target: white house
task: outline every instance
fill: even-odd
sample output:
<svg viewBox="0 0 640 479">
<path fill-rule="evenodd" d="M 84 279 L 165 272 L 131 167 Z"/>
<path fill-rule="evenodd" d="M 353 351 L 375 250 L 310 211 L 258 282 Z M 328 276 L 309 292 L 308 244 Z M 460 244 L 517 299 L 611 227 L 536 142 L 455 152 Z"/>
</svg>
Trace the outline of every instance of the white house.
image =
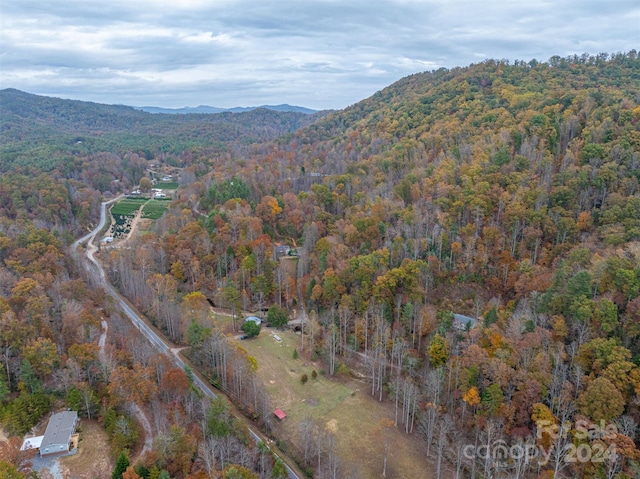
<svg viewBox="0 0 640 479">
<path fill-rule="evenodd" d="M 74 434 L 78 419 L 78 415 L 76 411 L 66 411 L 53 414 L 48 423 L 45 433 L 39 446 L 40 455 L 43 456 L 54 454 L 65 453 L 69 452 L 72 435 Z"/>
</svg>

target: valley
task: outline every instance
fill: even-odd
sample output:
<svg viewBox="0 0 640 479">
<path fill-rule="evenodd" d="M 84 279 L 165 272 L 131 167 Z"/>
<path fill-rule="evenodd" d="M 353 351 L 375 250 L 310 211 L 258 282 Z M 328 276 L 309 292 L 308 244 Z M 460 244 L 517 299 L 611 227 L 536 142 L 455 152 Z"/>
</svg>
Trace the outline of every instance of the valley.
<svg viewBox="0 0 640 479">
<path fill-rule="evenodd" d="M 640 472 L 640 98 L 640 61 L 634 52 L 551 59 L 547 62 L 488 60 L 469 66 L 410 75 L 344 110 L 310 114 L 261 110 L 211 115 L 156 115 L 128 108 L 40 97 L 15 90 L 0 90 L 0 424 L 8 439 L 0 444 L 0 476 L 26 479 L 32 461 L 18 449 L 23 438 L 55 412 L 71 409 L 101 438 L 103 452 L 91 459 L 127 479 L 285 478 L 528 478 L 541 477 L 628 478 Z M 59 459 L 82 476 L 99 474 L 71 456 Z M 257 337 L 245 326 L 247 316 L 260 318 Z M 603 424 L 616 434 L 581 434 Z M 579 452 L 584 460 L 572 461 L 572 446 Z"/>
</svg>

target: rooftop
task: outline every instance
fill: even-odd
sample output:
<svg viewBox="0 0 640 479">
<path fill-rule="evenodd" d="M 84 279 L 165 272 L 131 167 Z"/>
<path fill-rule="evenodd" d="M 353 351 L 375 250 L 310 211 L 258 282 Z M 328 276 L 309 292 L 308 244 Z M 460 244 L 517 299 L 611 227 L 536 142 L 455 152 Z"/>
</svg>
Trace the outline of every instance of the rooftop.
<svg viewBox="0 0 640 479">
<path fill-rule="evenodd" d="M 25 438 L 23 443 L 20 449 L 20 451 L 30 450 L 31 449 L 36 449 L 40 447 L 44 436 L 37 436 L 35 437 Z"/>
<path fill-rule="evenodd" d="M 458 325 L 466 328 L 468 324 L 470 328 L 474 328 L 478 321 L 476 318 L 458 314 L 453 314 L 454 318 L 454 325 Z"/>
<path fill-rule="evenodd" d="M 56 452 L 60 450 L 68 449 L 69 442 L 74 431 L 78 415 L 76 411 L 66 411 L 53 414 L 49 421 L 44 435 L 40 447 L 41 454 Z M 65 449 L 60 449 L 61 445 Z"/>
<path fill-rule="evenodd" d="M 261 318 L 254 316 L 249 316 L 244 319 L 245 322 L 250 321 L 257 323 L 259 326 L 263 320 Z"/>
</svg>

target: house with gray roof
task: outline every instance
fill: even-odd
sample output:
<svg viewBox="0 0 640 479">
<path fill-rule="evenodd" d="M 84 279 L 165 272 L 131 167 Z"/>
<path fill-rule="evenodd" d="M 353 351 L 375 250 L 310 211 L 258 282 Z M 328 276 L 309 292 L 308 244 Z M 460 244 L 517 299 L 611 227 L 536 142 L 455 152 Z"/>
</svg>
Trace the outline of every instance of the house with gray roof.
<svg viewBox="0 0 640 479">
<path fill-rule="evenodd" d="M 288 256 L 291 250 L 291 248 L 287 245 L 278 245 L 274 247 L 274 251 L 275 259 L 278 260 L 283 257 Z"/>
<path fill-rule="evenodd" d="M 65 411 L 53 414 L 49 421 L 43 437 L 39 447 L 40 455 L 43 456 L 54 454 L 67 453 L 70 449 L 71 439 L 77 425 L 78 415 L 76 411 Z"/>
<path fill-rule="evenodd" d="M 249 316 L 244 319 L 244 322 L 254 322 L 259 326 L 260 326 L 263 320 L 263 319 L 256 316 Z"/>
<path fill-rule="evenodd" d="M 472 329 L 476 327 L 479 321 L 475 318 L 459 314 L 453 314 L 453 326 L 457 329 L 463 331 Z"/>
</svg>

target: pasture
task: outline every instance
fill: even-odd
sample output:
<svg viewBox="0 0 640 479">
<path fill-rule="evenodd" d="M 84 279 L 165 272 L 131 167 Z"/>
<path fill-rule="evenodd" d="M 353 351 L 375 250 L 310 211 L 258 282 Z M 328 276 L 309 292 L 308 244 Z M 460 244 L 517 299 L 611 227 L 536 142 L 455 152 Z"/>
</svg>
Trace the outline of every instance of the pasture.
<svg viewBox="0 0 640 479">
<path fill-rule="evenodd" d="M 393 419 L 394 415 L 393 405 L 388 402 L 379 402 L 369 395 L 369 383 L 346 376 L 331 378 L 321 373 L 321 362 L 311 360 L 302 351 L 295 360 L 293 350 L 300 347 L 300 335 L 289 331 L 280 331 L 264 327 L 257 338 L 236 342 L 257 360 L 259 374 L 272 400 L 273 407 L 283 409 L 288 416 L 275 426 L 277 437 L 286 438 L 291 448 L 300 442 L 299 425 L 305 417 L 311 416 L 317 423 L 334 432 L 345 475 L 359 477 L 377 477 L 381 475 L 383 458 L 380 433 L 375 432 L 382 418 Z M 431 465 L 426 459 L 424 442 L 416 435 L 405 435 L 398 429 L 392 428 L 386 431 L 393 446 L 388 458 L 387 477 L 429 479 L 433 477 Z M 309 380 L 304 384 L 300 381 L 302 374 L 306 374 Z M 275 333 L 283 340 L 279 342 L 272 337 Z M 315 380 L 311 377 L 315 369 L 317 376 Z"/>
</svg>

